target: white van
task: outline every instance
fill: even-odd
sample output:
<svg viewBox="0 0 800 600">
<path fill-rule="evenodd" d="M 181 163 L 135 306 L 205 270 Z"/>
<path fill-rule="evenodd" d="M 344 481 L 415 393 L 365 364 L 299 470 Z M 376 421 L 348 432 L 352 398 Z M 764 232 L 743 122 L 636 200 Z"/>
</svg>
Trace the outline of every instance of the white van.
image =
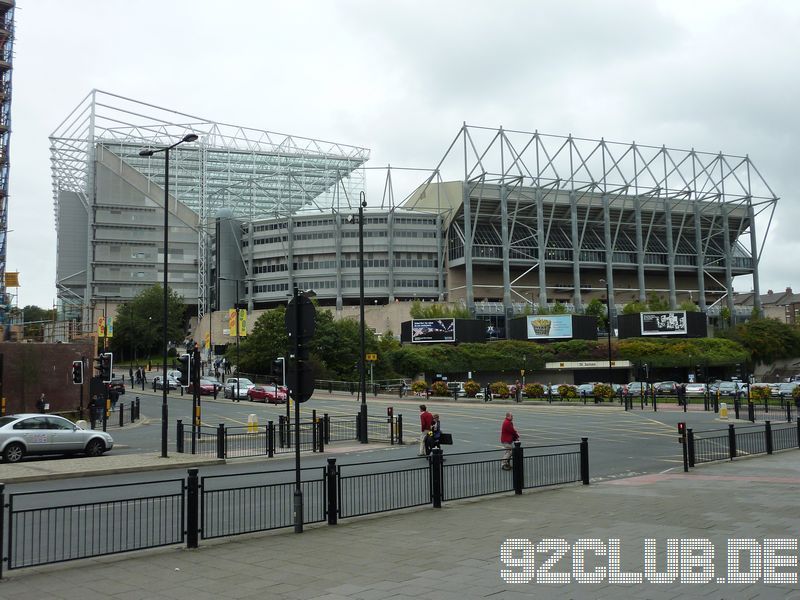
<svg viewBox="0 0 800 600">
<path fill-rule="evenodd" d="M 459 397 L 467 396 L 464 387 L 464 382 L 460 382 L 454 381 L 456 382 L 448 382 L 447 385 L 449 390 L 451 394 L 456 391 Z"/>
</svg>

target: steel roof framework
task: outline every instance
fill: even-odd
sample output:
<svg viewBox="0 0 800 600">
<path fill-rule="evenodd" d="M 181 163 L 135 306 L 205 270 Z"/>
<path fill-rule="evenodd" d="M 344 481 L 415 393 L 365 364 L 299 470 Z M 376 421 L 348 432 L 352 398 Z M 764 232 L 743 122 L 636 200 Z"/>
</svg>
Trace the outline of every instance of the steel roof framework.
<svg viewBox="0 0 800 600">
<path fill-rule="evenodd" d="M 504 253 L 504 304 L 510 305 L 511 288 L 507 265 L 511 256 L 533 258 L 530 248 L 539 248 L 538 257 L 544 257 L 548 248 L 568 245 L 578 253 L 586 248 L 606 251 L 606 279 L 613 283 L 612 256 L 615 251 L 637 249 L 641 252 L 654 245 L 662 245 L 668 255 L 670 278 L 674 280 L 675 257 L 677 253 L 697 252 L 703 268 L 721 260 L 726 266 L 725 283 L 729 308 L 733 311 L 731 259 L 735 257 L 753 257 L 753 285 L 758 295 L 758 264 L 778 199 L 749 157 L 619 142 L 493 128 L 463 125 L 434 171 L 438 179 L 464 181 L 463 201 L 458 211 L 450 216 L 451 234 L 459 237 L 465 246 L 467 305 L 475 306 L 471 293 L 472 248 L 485 244 L 487 234 L 495 237 Z M 651 223 L 645 223 L 645 238 L 638 242 L 630 237 L 631 215 L 639 217 L 649 211 Z M 540 303 L 546 303 L 544 260 L 538 262 Z M 558 221 L 577 220 L 577 231 L 562 231 Z M 768 217 L 764 230 L 756 230 L 756 216 Z M 565 196 L 569 202 L 551 202 L 545 213 L 543 201 Z M 663 240 L 653 234 L 659 228 L 667 232 Z M 579 261 L 574 261 L 575 276 L 579 282 Z M 486 218 L 493 222 L 491 235 L 487 231 Z M 433 175 L 421 191 L 434 184 Z M 749 250 L 740 240 L 749 237 Z M 671 299 L 674 304 L 674 285 L 671 286 Z M 640 281 L 644 276 L 640 259 Z"/>
<path fill-rule="evenodd" d="M 206 283 L 210 222 L 218 209 L 229 208 L 236 216 L 247 220 L 291 214 L 300 210 L 329 208 L 343 197 L 349 203 L 364 186 L 363 164 L 369 159 L 369 150 L 365 148 L 216 122 L 99 90 L 92 90 L 51 134 L 51 162 L 56 224 L 58 228 L 58 196 L 61 191 L 75 192 L 88 210 L 93 203 L 94 158 L 98 145 L 107 148 L 158 186 L 163 186 L 163 161 L 158 157 L 139 157 L 141 148 L 167 146 L 191 132 L 199 136 L 198 143 L 177 147 L 170 154 L 170 191 L 172 196 L 199 214 L 200 225 L 198 239 L 198 310 L 201 317 L 206 307 L 207 287 Z M 88 306 L 91 293 L 88 285 L 84 304 Z"/>
</svg>

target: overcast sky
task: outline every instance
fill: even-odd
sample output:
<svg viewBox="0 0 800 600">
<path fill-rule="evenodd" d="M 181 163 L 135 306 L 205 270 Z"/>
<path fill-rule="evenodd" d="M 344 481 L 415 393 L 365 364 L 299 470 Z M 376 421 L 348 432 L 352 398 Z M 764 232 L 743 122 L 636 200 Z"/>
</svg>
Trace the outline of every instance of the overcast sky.
<svg viewBox="0 0 800 600">
<path fill-rule="evenodd" d="M 800 1 L 781 1 L 535 1 L 328 1 L 82 0 L 17 0 L 12 113 L 8 269 L 21 271 L 18 305 L 51 306 L 55 298 L 56 251 L 48 136 L 93 87 L 214 120 L 371 148 L 371 164 L 433 168 L 443 155 L 462 123 L 655 145 L 748 155 L 780 199 L 761 262 L 761 291 L 792 286 L 800 292 L 798 176 L 800 149 Z M 750 281 L 736 280 L 737 289 L 750 290 Z"/>
</svg>

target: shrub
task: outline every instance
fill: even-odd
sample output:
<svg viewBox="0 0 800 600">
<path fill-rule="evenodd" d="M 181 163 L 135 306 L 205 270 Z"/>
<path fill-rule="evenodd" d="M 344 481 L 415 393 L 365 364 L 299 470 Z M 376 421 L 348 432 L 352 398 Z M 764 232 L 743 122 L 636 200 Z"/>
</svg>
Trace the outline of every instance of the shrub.
<svg viewBox="0 0 800 600">
<path fill-rule="evenodd" d="M 750 399 L 755 402 L 762 402 L 769 399 L 771 394 L 771 389 L 767 386 L 756 385 L 751 387 L 750 392 Z"/>
<path fill-rule="evenodd" d="M 536 383 L 532 383 L 530 384 L 526 384 L 524 388 L 524 393 L 526 397 L 531 398 L 540 398 L 544 397 L 544 388 L 542 384 Z"/>
<path fill-rule="evenodd" d="M 561 398 L 577 398 L 577 390 L 575 386 L 567 384 L 562 384 L 558 386 L 558 393 Z"/>
<path fill-rule="evenodd" d="M 417 380 L 412 383 L 411 388 L 412 392 L 417 393 L 423 393 L 427 390 L 428 386 L 427 382 L 423 380 Z"/>
<path fill-rule="evenodd" d="M 435 381 L 431 386 L 431 392 L 433 396 L 449 396 L 450 392 L 447 384 L 443 381 Z"/>
<path fill-rule="evenodd" d="M 508 385 L 505 382 L 499 381 L 490 385 L 491 392 L 493 396 L 498 396 L 501 398 L 508 398 L 510 394 Z"/>
<path fill-rule="evenodd" d="M 800 401 L 800 386 L 798 386 L 793 389 L 792 396 L 794 400 L 799 401 Z"/>
<path fill-rule="evenodd" d="M 595 399 L 609 399 L 613 398 L 615 394 L 613 389 L 610 385 L 602 383 L 597 383 L 593 388 L 593 395 Z"/>
<path fill-rule="evenodd" d="M 478 392 L 479 392 L 481 388 L 479 383 L 478 383 L 473 380 L 469 380 L 464 384 L 464 388 L 465 394 L 469 397 L 475 397 Z"/>
</svg>

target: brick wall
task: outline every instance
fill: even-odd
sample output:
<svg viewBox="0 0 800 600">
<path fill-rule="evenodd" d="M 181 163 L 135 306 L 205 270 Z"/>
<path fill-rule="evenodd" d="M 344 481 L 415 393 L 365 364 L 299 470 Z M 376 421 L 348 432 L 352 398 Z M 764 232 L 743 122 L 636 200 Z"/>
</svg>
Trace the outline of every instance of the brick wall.
<svg viewBox="0 0 800 600">
<path fill-rule="evenodd" d="M 0 352 L 3 357 L 3 395 L 6 400 L 6 414 L 25 412 L 36 412 L 36 401 L 44 392 L 51 412 L 75 409 L 79 404 L 81 386 L 72 384 L 72 362 L 85 357 L 87 361 L 84 370 L 84 407 L 87 403 L 88 379 L 92 376 L 94 345 L 91 340 L 67 344 L 49 343 L 24 343 L 4 342 L 0 343 Z"/>
</svg>

